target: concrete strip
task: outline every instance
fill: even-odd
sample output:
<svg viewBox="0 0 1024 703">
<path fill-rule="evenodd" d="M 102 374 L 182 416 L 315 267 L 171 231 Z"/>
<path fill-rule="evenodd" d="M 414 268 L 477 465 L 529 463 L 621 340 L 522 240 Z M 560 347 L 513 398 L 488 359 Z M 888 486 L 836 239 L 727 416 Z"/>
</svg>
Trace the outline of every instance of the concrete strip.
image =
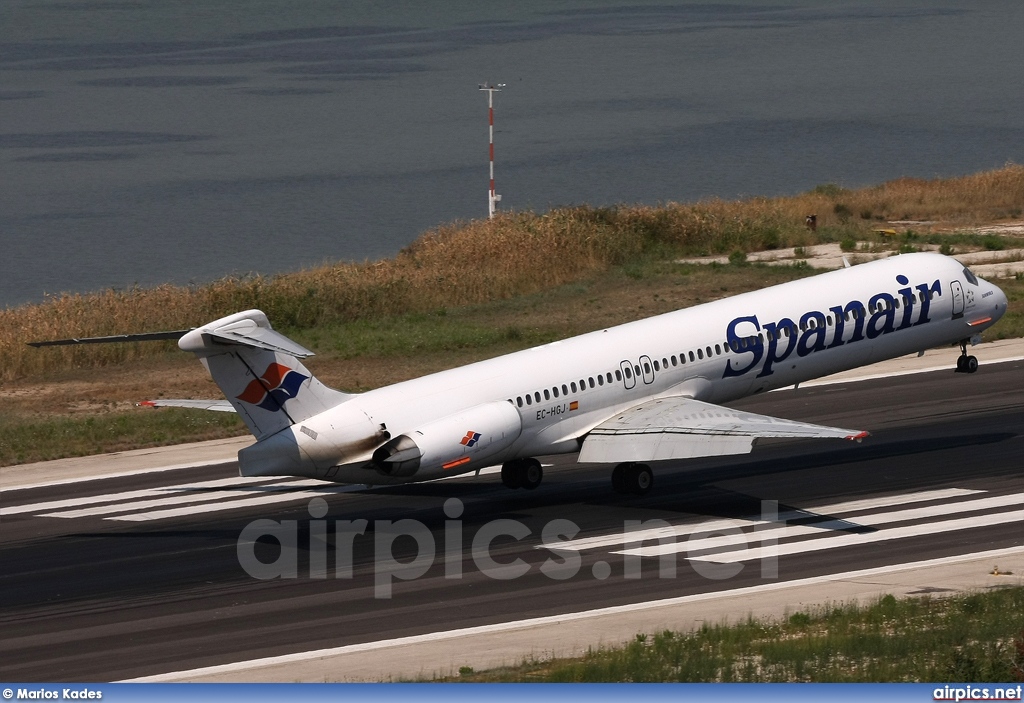
<svg viewBox="0 0 1024 703">
<path fill-rule="evenodd" d="M 194 443 L 160 447 L 10 466 L 0 468 L 0 491 L 10 491 L 93 480 L 99 478 L 113 478 L 144 473 L 199 467 L 236 461 L 239 450 L 253 443 L 254 439 L 249 436 Z"/>
<path fill-rule="evenodd" d="M 1024 261 L 1017 261 L 1013 262 L 1007 262 L 977 265 L 971 267 L 972 271 L 980 277 L 989 279 L 1012 278 L 1024 273 Z"/>
<path fill-rule="evenodd" d="M 1024 546 L 1011 548 L 776 583 L 772 582 L 718 593 L 706 593 L 581 612 L 300 653 L 142 678 L 136 681 L 241 682 L 290 682 L 373 681 L 447 675 L 466 665 L 478 670 L 519 663 L 525 659 L 579 656 L 592 647 L 619 645 L 632 640 L 638 633 L 656 633 L 664 630 L 691 631 L 705 624 L 734 623 L 750 618 L 779 618 L 826 603 L 869 602 L 887 593 L 897 597 L 985 590 L 1024 583 Z"/>
<path fill-rule="evenodd" d="M 853 265 L 890 257 L 897 254 L 894 250 L 869 251 L 861 248 L 870 243 L 858 242 L 856 251 L 844 252 L 838 243 L 804 246 L 801 255 L 797 256 L 795 248 L 790 248 L 747 253 L 747 262 L 776 266 L 790 266 L 796 264 L 804 264 L 814 269 L 833 270 L 845 267 L 844 258 Z M 1024 249 L 1007 249 L 1009 250 L 981 251 L 957 253 L 952 256 L 971 268 L 974 273 L 985 278 L 998 278 L 1011 277 L 1024 270 Z M 705 265 L 713 263 L 728 264 L 730 258 L 726 255 L 678 259 L 675 263 Z M 939 245 L 924 244 L 917 247 L 921 251 L 939 251 Z"/>
</svg>

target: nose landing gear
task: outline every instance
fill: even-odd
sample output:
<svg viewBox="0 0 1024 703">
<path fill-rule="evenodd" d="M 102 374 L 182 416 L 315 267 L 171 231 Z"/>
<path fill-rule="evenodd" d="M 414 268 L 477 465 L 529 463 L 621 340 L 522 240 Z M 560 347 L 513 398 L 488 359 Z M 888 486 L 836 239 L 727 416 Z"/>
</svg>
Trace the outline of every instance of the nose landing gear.
<svg viewBox="0 0 1024 703">
<path fill-rule="evenodd" d="M 960 340 L 961 355 L 957 358 L 956 373 L 974 373 L 978 370 L 979 362 L 975 356 L 967 354 L 967 342 L 970 340 Z"/>
</svg>

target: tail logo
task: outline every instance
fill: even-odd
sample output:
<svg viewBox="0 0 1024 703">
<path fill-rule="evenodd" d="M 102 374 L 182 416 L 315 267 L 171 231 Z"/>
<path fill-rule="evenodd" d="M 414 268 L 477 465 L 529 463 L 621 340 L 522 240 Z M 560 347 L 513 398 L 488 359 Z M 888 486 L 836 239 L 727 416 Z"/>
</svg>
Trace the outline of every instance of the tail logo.
<svg viewBox="0 0 1024 703">
<path fill-rule="evenodd" d="M 479 432 L 468 431 L 465 436 L 460 440 L 460 444 L 461 444 L 469 448 L 471 448 L 477 443 L 481 436 Z"/>
<path fill-rule="evenodd" d="M 251 381 L 241 395 L 235 397 L 245 402 L 269 411 L 278 411 L 287 400 L 296 397 L 302 384 L 308 377 L 296 371 L 277 363 L 271 363 L 261 377 L 262 381 L 258 380 Z"/>
</svg>

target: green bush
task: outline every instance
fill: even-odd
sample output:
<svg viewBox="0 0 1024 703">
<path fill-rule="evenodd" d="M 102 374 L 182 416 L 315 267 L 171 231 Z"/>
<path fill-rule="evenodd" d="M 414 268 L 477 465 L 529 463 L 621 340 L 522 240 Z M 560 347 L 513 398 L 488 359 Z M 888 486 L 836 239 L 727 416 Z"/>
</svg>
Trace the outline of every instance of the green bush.
<svg viewBox="0 0 1024 703">
<path fill-rule="evenodd" d="M 729 256 L 729 264 L 736 266 L 743 266 L 747 265 L 747 257 L 746 253 L 740 250 L 735 250 Z"/>
<path fill-rule="evenodd" d="M 994 251 L 999 251 L 1004 249 L 1005 243 L 1001 237 L 994 235 L 990 235 L 983 237 L 982 244 L 987 250 Z"/>
</svg>

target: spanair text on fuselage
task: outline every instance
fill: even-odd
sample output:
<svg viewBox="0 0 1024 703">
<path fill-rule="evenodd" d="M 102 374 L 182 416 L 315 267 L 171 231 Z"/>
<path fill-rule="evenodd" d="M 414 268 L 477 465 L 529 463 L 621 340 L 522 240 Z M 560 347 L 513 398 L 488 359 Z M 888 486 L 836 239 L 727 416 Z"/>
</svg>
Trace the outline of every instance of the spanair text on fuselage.
<svg viewBox="0 0 1024 703">
<path fill-rule="evenodd" d="M 371 391 L 289 429 L 280 451 L 302 454 L 295 473 L 342 482 L 385 484 L 407 482 L 471 471 L 520 457 L 576 451 L 587 432 L 616 414 L 654 397 L 682 396 L 720 403 L 889 358 L 969 338 L 991 325 L 1005 310 L 1005 297 L 995 286 L 973 278 L 956 260 L 934 254 L 909 254 L 816 276 L 623 325 Z M 374 443 L 365 441 L 368 427 L 388 438 L 408 434 L 439 457 L 432 468 L 414 467 L 408 475 L 378 476 L 366 468 Z M 247 469 L 243 451 L 243 472 L 259 473 L 255 453 Z M 318 443 L 318 437 L 332 436 L 333 449 Z"/>
</svg>

